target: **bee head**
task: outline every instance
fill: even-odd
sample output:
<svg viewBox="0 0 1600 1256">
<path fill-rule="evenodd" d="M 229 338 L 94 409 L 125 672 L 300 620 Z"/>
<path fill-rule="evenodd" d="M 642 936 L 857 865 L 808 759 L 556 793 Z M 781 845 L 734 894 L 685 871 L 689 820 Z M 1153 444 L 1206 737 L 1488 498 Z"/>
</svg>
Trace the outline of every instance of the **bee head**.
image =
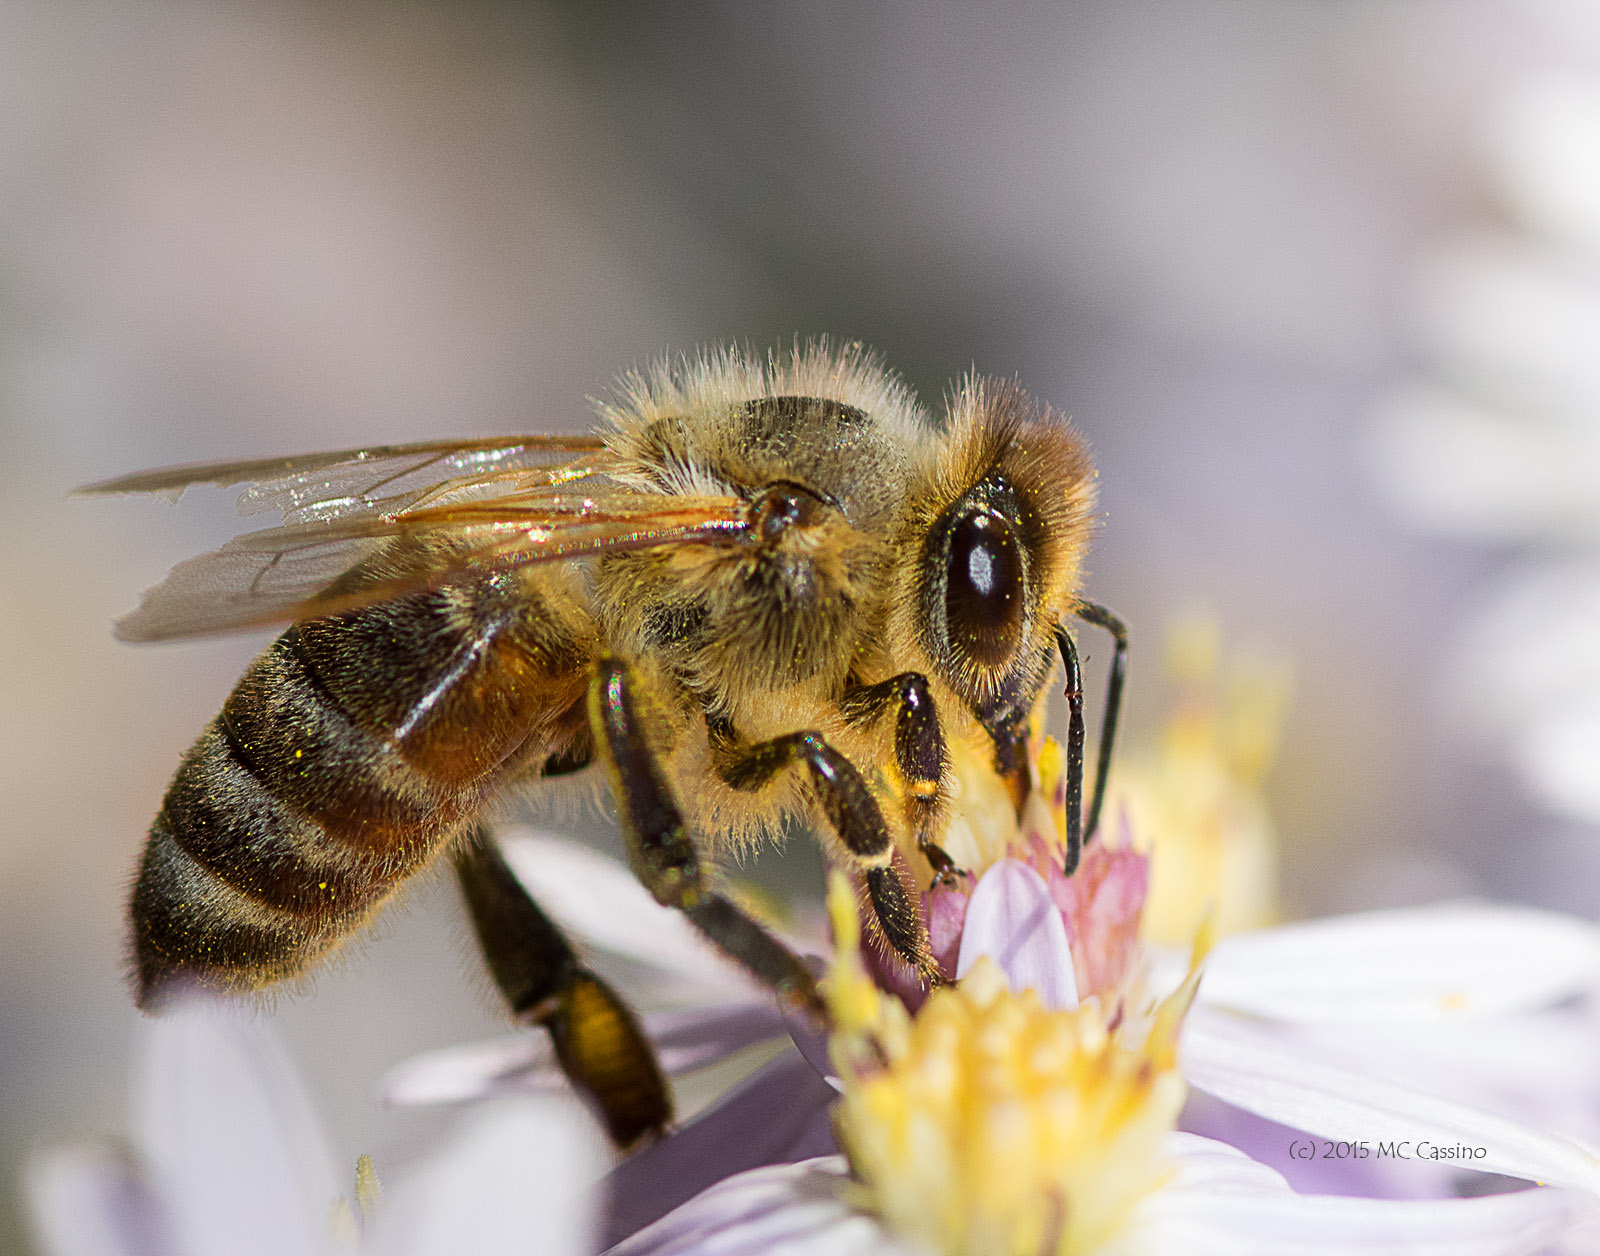
<svg viewBox="0 0 1600 1256">
<path fill-rule="evenodd" d="M 896 599 L 901 638 L 915 638 L 930 667 L 986 728 L 997 735 L 1014 729 L 1031 711 L 1052 665 L 1055 623 L 1069 612 L 1092 522 L 1094 474 L 1084 445 L 1063 418 L 1035 405 L 1014 383 L 970 378 L 951 400 L 946 434 L 915 481 L 920 485 L 903 517 Z"/>
</svg>

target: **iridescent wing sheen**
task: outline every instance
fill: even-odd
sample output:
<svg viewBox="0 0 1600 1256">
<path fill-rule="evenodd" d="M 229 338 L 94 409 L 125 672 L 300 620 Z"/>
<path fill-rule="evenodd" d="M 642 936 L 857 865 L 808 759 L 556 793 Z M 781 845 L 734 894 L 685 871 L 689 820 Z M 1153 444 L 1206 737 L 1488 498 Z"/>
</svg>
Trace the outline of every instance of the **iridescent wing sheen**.
<svg viewBox="0 0 1600 1256">
<path fill-rule="evenodd" d="M 687 496 L 634 485 L 617 478 L 618 464 L 595 438 L 521 438 L 496 441 L 438 443 L 268 461 L 187 467 L 143 473 L 92 486 L 85 492 L 179 492 L 189 484 L 248 482 L 240 509 L 267 509 L 267 502 L 285 511 L 283 525 L 241 535 L 220 549 L 180 563 L 116 626 L 119 638 L 135 641 L 167 640 L 329 615 L 509 569 L 614 551 L 681 544 L 734 542 L 748 530 L 748 504 L 738 498 Z M 389 545 L 407 560 L 352 571 Z M 569 454 L 568 461 L 551 463 L 555 453 Z"/>
<path fill-rule="evenodd" d="M 586 474 L 587 464 L 607 460 L 603 438 L 592 434 L 530 435 L 422 442 L 270 459 L 183 465 L 135 473 L 79 488 L 78 494 L 152 493 L 176 500 L 188 486 L 246 484 L 237 501 L 240 515 L 281 510 L 284 524 L 372 513 L 391 513 L 459 487 L 531 478 Z"/>
</svg>

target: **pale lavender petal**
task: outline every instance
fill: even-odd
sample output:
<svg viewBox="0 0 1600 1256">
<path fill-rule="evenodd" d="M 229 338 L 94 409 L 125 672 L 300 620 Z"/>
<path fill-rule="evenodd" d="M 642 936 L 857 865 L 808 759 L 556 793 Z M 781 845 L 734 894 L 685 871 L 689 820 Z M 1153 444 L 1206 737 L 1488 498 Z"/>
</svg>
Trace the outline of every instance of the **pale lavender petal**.
<svg viewBox="0 0 1600 1256">
<path fill-rule="evenodd" d="M 812 1022 L 808 1015 L 797 1010 L 788 1010 L 785 1014 L 791 1040 L 796 1048 L 818 1074 L 834 1091 L 842 1091 L 842 1084 L 836 1074 L 830 1054 L 829 1043 L 826 1030 Z"/>
<path fill-rule="evenodd" d="M 1423 1141 L 1440 1148 L 1476 1149 L 1449 1159 L 1450 1165 L 1600 1193 L 1600 1153 L 1581 1143 L 1427 1093 L 1413 1085 L 1394 1084 L 1367 1070 L 1350 1070 L 1318 1059 L 1301 1043 L 1287 1044 L 1263 1028 L 1196 1007 L 1184 1025 L 1179 1064 L 1191 1084 L 1227 1102 L 1279 1122 L 1335 1141 L 1408 1144 L 1414 1150 Z"/>
<path fill-rule="evenodd" d="M 395 1105 L 453 1103 L 519 1093 L 547 1093 L 567 1087 L 546 1031 L 539 1028 L 481 1043 L 445 1048 L 415 1056 L 390 1070 L 378 1085 L 382 1102 Z M 787 1032 L 787 1022 L 773 999 L 763 1003 L 738 1002 L 646 1013 L 640 1019 L 657 1052 L 658 1062 L 668 1075 L 681 1075 L 707 1066 L 753 1045 L 778 1039 Z"/>
<path fill-rule="evenodd" d="M 483 1042 L 448 1047 L 418 1054 L 391 1068 L 379 1081 L 378 1090 L 381 1103 L 397 1106 L 455 1103 L 539 1089 L 558 1089 L 564 1082 L 556 1064 L 548 1035 L 543 1029 L 509 1035 Z"/>
<path fill-rule="evenodd" d="M 385 1256 L 528 1256 L 589 1256 L 593 1252 L 598 1196 L 596 1185 L 610 1156 L 596 1123 L 572 1100 L 544 1099 L 507 1100 L 481 1112 L 422 1167 L 387 1181 L 365 1248 Z"/>
<path fill-rule="evenodd" d="M 958 887 L 936 884 L 923 897 L 924 910 L 929 931 L 932 954 L 945 976 L 953 977 L 958 963 L 960 940 L 969 903 L 968 894 Z"/>
<path fill-rule="evenodd" d="M 741 995 L 765 1002 L 771 994 L 698 932 L 681 912 L 658 904 L 625 866 L 589 848 L 522 830 L 513 830 L 500 840 L 507 862 L 535 899 L 578 939 L 669 975 L 670 986 L 663 987 L 663 998 L 726 1000 Z"/>
<path fill-rule="evenodd" d="M 755 1169 L 721 1181 L 640 1233 L 610 1250 L 609 1256 L 771 1256 L 919 1256 L 920 1250 L 900 1241 L 875 1218 L 852 1207 L 843 1199 L 850 1180 L 843 1157 L 831 1156 L 794 1164 Z"/>
<path fill-rule="evenodd" d="M 1370 1145 L 1364 1158 L 1352 1149 L 1334 1146 L 1324 1139 L 1311 1144 L 1307 1133 L 1241 1109 L 1197 1089 L 1191 1089 L 1178 1122 L 1179 1130 L 1220 1142 L 1277 1171 L 1297 1193 L 1388 1198 L 1440 1198 L 1452 1196 L 1462 1175 L 1448 1164 L 1425 1160 L 1378 1157 L 1376 1145 Z M 1309 1159 L 1302 1154 L 1309 1144 L 1313 1153 Z"/>
<path fill-rule="evenodd" d="M 642 1018 L 647 1033 L 656 1046 L 663 1069 L 673 1075 L 686 1073 L 708 1066 L 749 1047 L 783 1038 L 789 1032 L 788 1023 L 776 1000 L 770 995 L 762 1002 L 739 1002 L 645 1013 Z"/>
<path fill-rule="evenodd" d="M 131 1158 L 108 1147 L 59 1148 L 32 1158 L 25 1171 L 24 1190 L 37 1247 L 44 1256 L 184 1256 L 165 1206 Z"/>
<path fill-rule="evenodd" d="M 1473 1103 L 1508 1117 L 1591 1140 L 1600 1138 L 1600 1036 L 1600 1007 L 1586 1000 L 1513 1016 L 1475 1021 L 1468 1026 L 1419 1026 L 1407 1023 L 1294 1026 L 1293 1038 L 1326 1060 L 1364 1071 L 1380 1060 L 1385 1076 L 1441 1094 L 1470 1096 Z"/>
<path fill-rule="evenodd" d="M 226 1251 L 232 1256 L 288 1256 L 322 1250 L 330 1202 L 348 1191 L 296 1074 L 264 1026 L 240 1010 L 194 998 L 142 1026 L 134 1084 L 132 1125 L 154 1188 L 168 1204 L 179 1241 L 197 1256 Z"/>
<path fill-rule="evenodd" d="M 1336 1253 L 1403 1252 L 1411 1256 L 1528 1256 L 1592 1231 L 1597 1214 L 1595 1200 L 1579 1193 L 1537 1188 L 1505 1194 L 1446 1200 L 1383 1200 L 1294 1194 L 1281 1177 L 1225 1145 L 1176 1133 L 1166 1146 L 1178 1169 L 1172 1180 L 1137 1206 L 1125 1250 L 1182 1252 L 1189 1256 L 1331 1256 Z"/>
<path fill-rule="evenodd" d="M 1525 908 L 1471 904 L 1446 904 L 1423 908 L 1354 914 L 1223 937 L 1207 958 L 1200 1000 L 1268 1018 L 1307 1021 L 1433 1020 L 1496 1015 L 1542 1006 L 1600 986 L 1600 928 L 1571 916 Z"/>
<path fill-rule="evenodd" d="M 1078 1005 L 1078 994 L 1068 939 L 1060 914 L 1043 879 L 1034 870 L 1013 859 L 1000 860 L 980 879 L 967 908 L 957 967 L 957 979 L 964 978 L 979 955 L 989 954 L 1006 973 L 1012 991 L 1034 988 L 1047 1008 L 1070 1009 Z"/>
<path fill-rule="evenodd" d="M 610 1209 L 605 1225 L 604 1242 L 615 1243 L 657 1220 L 726 1176 L 765 1165 L 782 1164 L 836 1152 L 828 1112 L 837 1094 L 798 1053 L 785 1052 L 680 1131 L 624 1160 L 608 1177 Z"/>
</svg>

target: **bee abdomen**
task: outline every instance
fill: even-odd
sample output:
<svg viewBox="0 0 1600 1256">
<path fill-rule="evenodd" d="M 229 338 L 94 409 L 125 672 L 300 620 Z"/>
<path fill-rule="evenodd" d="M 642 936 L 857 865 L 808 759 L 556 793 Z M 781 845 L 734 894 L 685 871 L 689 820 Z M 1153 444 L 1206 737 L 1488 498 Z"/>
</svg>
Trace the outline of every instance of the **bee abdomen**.
<svg viewBox="0 0 1600 1256">
<path fill-rule="evenodd" d="M 439 785 L 410 766 L 394 743 L 355 723 L 309 668 L 293 627 L 255 661 L 224 707 L 183 760 L 153 824 L 130 909 L 140 1003 L 147 1005 L 174 979 L 227 990 L 250 990 L 298 974 L 358 925 L 409 875 L 431 859 L 443 841 L 477 807 L 480 791 Z"/>
<path fill-rule="evenodd" d="M 235 888 L 214 869 L 194 858 L 182 845 L 165 808 L 155 820 L 146 845 L 130 907 L 138 1004 L 148 1010 L 174 986 L 187 982 L 218 989 L 244 992 L 297 972 L 326 947 L 333 936 L 258 897 Z"/>
<path fill-rule="evenodd" d="M 532 586 L 489 579 L 292 626 L 252 664 L 217 717 L 185 757 L 152 828 L 130 909 L 140 1002 L 147 1005 L 173 978 L 230 990 L 254 989 L 300 973 L 358 925 L 406 878 L 430 861 L 520 766 L 567 746 L 583 727 L 588 651 L 587 615 L 575 608 L 560 616 Z"/>
<path fill-rule="evenodd" d="M 416 833 L 408 844 L 376 850 L 336 838 L 337 829 L 298 809 L 260 768 L 245 759 L 219 716 L 187 755 L 152 826 L 131 908 L 141 1004 L 174 976 L 225 989 L 251 989 L 298 973 L 365 918 L 438 845 L 435 833 Z"/>
</svg>

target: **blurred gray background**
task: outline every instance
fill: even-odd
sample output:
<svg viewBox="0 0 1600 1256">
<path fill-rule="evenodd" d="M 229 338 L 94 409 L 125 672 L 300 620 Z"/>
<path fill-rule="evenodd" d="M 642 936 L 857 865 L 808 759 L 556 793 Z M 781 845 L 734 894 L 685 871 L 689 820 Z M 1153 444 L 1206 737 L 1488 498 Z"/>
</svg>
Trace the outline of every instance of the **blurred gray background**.
<svg viewBox="0 0 1600 1256">
<path fill-rule="evenodd" d="M 1293 908 L 1317 912 L 1473 891 L 1594 911 L 1599 897 L 1584 843 L 1557 839 L 1515 782 L 1440 717 L 1437 653 L 1492 556 L 1413 533 L 1370 490 L 1357 450 L 1368 415 L 1411 362 L 1404 293 L 1416 252 L 1440 230 L 1483 211 L 1475 126 L 1486 94 L 1525 65 L 1563 53 L 1552 5 L 1528 2 L 924 4 L 688 5 L 0 0 L 0 1069 L 0 1251 L 22 1244 L 15 1169 L 28 1148 L 119 1129 L 131 1008 L 122 980 L 122 896 L 144 833 L 177 760 L 266 635 L 144 650 L 113 643 L 109 623 L 182 556 L 220 543 L 237 525 L 226 493 L 195 493 L 176 509 L 141 499 L 65 500 L 72 485 L 151 465 L 468 434 L 586 427 L 587 404 L 625 366 L 723 339 L 767 345 L 822 332 L 875 345 L 931 401 L 967 367 L 1012 376 L 1076 420 L 1097 451 L 1106 515 L 1088 586 L 1139 633 L 1130 726 L 1149 729 L 1159 710 L 1154 648 L 1172 616 L 1196 604 L 1216 610 L 1232 640 L 1262 642 L 1294 660 L 1299 687 L 1273 792 Z M 373 1079 L 408 1053 L 498 1029 L 447 884 L 421 888 L 361 951 L 274 1013 L 326 1111 L 341 1155 L 405 1156 L 437 1118 L 373 1109 Z"/>
</svg>

